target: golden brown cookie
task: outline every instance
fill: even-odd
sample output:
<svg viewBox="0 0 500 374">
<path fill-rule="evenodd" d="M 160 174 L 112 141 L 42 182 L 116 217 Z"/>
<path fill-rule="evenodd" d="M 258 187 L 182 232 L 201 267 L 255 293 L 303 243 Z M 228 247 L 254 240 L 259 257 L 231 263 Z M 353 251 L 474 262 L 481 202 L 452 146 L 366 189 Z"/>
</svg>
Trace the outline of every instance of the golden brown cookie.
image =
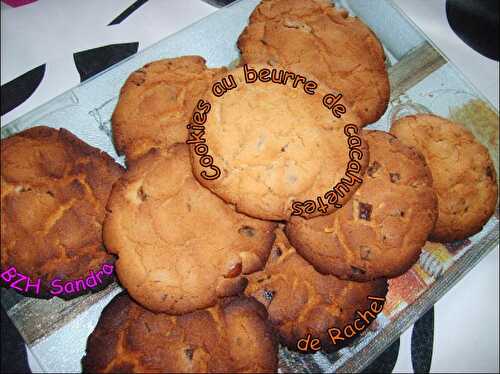
<svg viewBox="0 0 500 374">
<path fill-rule="evenodd" d="M 165 59 L 149 63 L 131 74 L 121 89 L 119 100 L 112 117 L 112 127 L 115 146 L 119 154 L 125 154 L 128 161 L 135 159 L 144 154 L 153 147 L 167 147 L 175 143 L 185 143 L 187 136 L 187 131 L 185 127 L 188 122 L 195 105 L 201 94 L 208 88 L 208 84 L 216 74 L 225 69 L 208 69 L 203 58 L 199 56 L 184 56 L 176 58 Z"/>
<path fill-rule="evenodd" d="M 387 283 L 384 278 L 369 282 L 355 282 L 342 280 L 332 275 L 323 275 L 317 272 L 307 261 L 302 258 L 290 244 L 281 228 L 276 230 L 276 239 L 268 261 L 264 269 L 249 276 L 249 283 L 245 291 L 246 295 L 255 297 L 259 301 L 267 308 L 270 320 L 280 335 L 280 341 L 290 349 L 297 350 L 298 340 L 304 338 L 310 333 L 312 337 L 320 339 L 322 348 L 326 350 L 338 349 L 344 346 L 349 340 L 337 340 L 333 343 L 328 330 L 335 327 L 342 330 L 357 318 L 356 310 L 363 312 L 370 309 L 373 300 L 369 300 L 367 296 L 385 298 L 387 291 Z M 369 324 L 362 321 L 365 328 Z M 378 305 L 384 304 L 381 300 Z M 361 327 L 360 321 L 357 327 Z M 370 322 L 374 319 L 368 318 Z"/>
<path fill-rule="evenodd" d="M 297 72 L 288 72 L 282 69 L 255 65 L 231 70 L 222 81 L 234 87 L 222 95 L 213 90 L 208 91 L 192 117 L 189 139 L 194 173 L 199 182 L 222 198 L 226 202 L 236 206 L 237 210 L 254 217 L 271 220 L 288 220 L 294 212 L 309 217 L 330 213 L 342 206 L 360 185 L 369 158 L 368 149 L 356 125 L 360 120 L 344 107 L 346 113 L 337 118 L 323 103 L 328 91 L 323 91 L 321 82 L 314 81 L 313 77 Z M 267 71 L 267 80 L 274 79 L 283 83 L 265 82 L 255 77 Z M 341 192 L 329 193 L 338 183 L 343 184 Z M 297 77 L 303 77 L 306 82 L 299 82 Z M 309 201 L 312 205 L 311 209 L 306 208 Z M 320 208 L 319 198 L 324 205 Z M 306 91 L 315 85 L 316 89 Z"/>
<path fill-rule="evenodd" d="M 191 173 L 188 146 L 178 143 L 167 150 L 152 149 L 143 157 L 132 163 L 123 177 L 115 184 L 107 206 L 109 212 L 104 223 L 104 239 L 107 249 L 118 256 L 116 264 L 118 278 L 134 299 L 144 306 L 154 311 L 163 311 L 175 314 L 185 313 L 214 305 L 218 298 L 235 295 L 244 289 L 247 281 L 241 276 L 261 269 L 264 265 L 272 245 L 274 224 L 251 218 L 239 213 L 198 183 Z"/>
<path fill-rule="evenodd" d="M 496 174 L 495 169 L 487 149 L 475 139 L 471 133 L 460 125 L 443 118 L 433 115 L 417 115 L 404 117 L 393 123 L 390 131 L 404 143 L 414 147 L 423 154 L 430 168 L 434 182 L 433 186 L 438 197 L 439 215 L 436 225 L 431 234 L 430 240 L 442 242 L 446 242 L 464 239 L 480 231 L 494 212 L 496 206 L 498 191 Z"/>
<path fill-rule="evenodd" d="M 432 188 L 432 179 L 430 171 L 422 157 L 413 149 L 407 146 L 390 134 L 379 131 L 365 131 L 365 138 L 370 149 L 370 163 L 362 185 L 356 192 L 348 204 L 333 215 L 306 220 L 299 217 L 292 219 L 286 227 L 286 231 L 292 245 L 320 272 L 326 274 L 333 274 L 343 279 L 365 281 L 382 277 L 395 277 L 405 272 L 417 261 L 422 248 L 437 219 L 437 199 Z"/>
<path fill-rule="evenodd" d="M 276 372 L 278 345 L 268 320 L 265 308 L 252 298 L 229 298 L 222 300 L 214 307 L 178 316 L 148 311 L 130 299 L 128 295 L 122 294 L 116 296 L 104 309 L 96 327 L 88 339 L 86 353 L 82 360 L 83 372 L 127 373 L 208 372 Z"/>
<path fill-rule="evenodd" d="M 14 266 L 17 272 L 29 277 L 31 284 L 41 279 L 39 295 L 33 287 L 29 296 L 51 297 L 50 290 L 59 291 L 49 284 L 57 278 L 64 282 L 87 277 L 90 271 L 98 271 L 104 263 L 113 263 L 113 257 L 106 252 L 102 242 L 102 224 L 105 213 L 105 206 L 113 184 L 121 175 L 123 170 L 111 157 L 85 143 L 65 129 L 58 130 L 41 126 L 31 128 L 1 141 L 1 267 L 2 271 Z M 83 292 L 59 295 L 68 299 Z M 113 277 L 106 277 L 100 287 L 110 282 Z M 14 289 L 22 288 L 28 282 L 19 282 Z"/>
<path fill-rule="evenodd" d="M 280 64 L 292 71 L 299 70 L 309 72 L 328 85 L 329 89 L 342 93 L 352 104 L 352 108 L 364 125 L 374 122 L 382 116 L 386 109 L 390 94 L 390 90 L 383 49 L 377 38 L 369 28 L 356 17 L 349 17 L 346 10 L 336 8 L 330 0 L 263 0 L 252 13 L 249 23 L 239 38 L 238 45 L 241 52 L 241 64 Z"/>
</svg>

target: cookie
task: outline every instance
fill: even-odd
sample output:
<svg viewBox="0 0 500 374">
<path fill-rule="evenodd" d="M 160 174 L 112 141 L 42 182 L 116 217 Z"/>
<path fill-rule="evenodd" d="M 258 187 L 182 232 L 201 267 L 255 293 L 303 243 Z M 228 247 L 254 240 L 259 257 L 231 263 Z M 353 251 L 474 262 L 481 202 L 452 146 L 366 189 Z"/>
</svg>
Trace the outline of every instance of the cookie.
<svg viewBox="0 0 500 374">
<path fill-rule="evenodd" d="M 159 372 L 157 373 L 178 372 L 276 372 L 278 346 L 267 318 L 266 309 L 253 299 L 241 297 L 221 300 L 215 307 L 178 316 L 151 312 L 143 308 L 124 294 L 116 296 L 104 309 L 95 329 L 87 340 L 86 354 L 82 360 L 83 371 L 92 373 L 101 372 L 116 373 L 121 372 L 134 373 Z"/>
<path fill-rule="evenodd" d="M 98 271 L 104 263 L 113 263 L 113 257 L 106 252 L 102 240 L 102 224 L 105 213 L 105 206 L 113 184 L 123 174 L 123 169 L 108 155 L 90 146 L 65 129 L 55 129 L 42 126 L 31 128 L 1 141 L 1 268 L 3 272 L 14 266 L 16 271 L 30 278 L 30 283 L 40 282 L 39 293 L 35 287 L 29 289 L 29 296 L 51 298 L 51 282 L 57 279 L 64 282 L 87 277 L 90 271 Z M 84 292 L 75 292 L 71 295 L 57 295 L 68 298 Z M 21 282 L 13 289 L 23 288 L 25 282 Z M 107 277 L 101 286 L 107 284 L 112 278 Z"/>
<path fill-rule="evenodd" d="M 421 115 L 403 117 L 393 124 L 390 131 L 404 143 L 414 147 L 423 154 L 430 168 L 434 182 L 433 186 L 438 197 L 439 215 L 436 225 L 430 236 L 430 241 L 447 242 L 464 239 L 480 231 L 494 213 L 497 201 L 498 189 L 496 171 L 487 149 L 475 139 L 471 133 L 460 125 L 438 116 L 425 114 Z"/>
<path fill-rule="evenodd" d="M 322 84 L 311 77 L 299 72 L 290 73 L 278 68 L 270 70 L 268 66 L 255 65 L 232 70 L 221 82 L 231 82 L 232 88 L 221 96 L 214 90 L 208 91 L 198 106 L 190 123 L 191 129 L 189 137 L 194 175 L 200 183 L 234 206 L 239 211 L 254 217 L 269 220 L 288 220 L 293 213 L 310 217 L 330 213 L 346 202 L 359 186 L 369 158 L 368 149 L 357 126 L 359 119 L 344 106 L 346 113 L 337 118 L 322 102 L 328 92 L 322 90 Z M 266 82 L 259 79 L 250 84 L 254 77 L 267 70 L 269 78 L 283 83 Z M 338 183 L 344 183 L 342 193 L 328 193 Z M 305 92 L 309 83 L 318 85 L 311 95 Z M 308 82 L 301 84 L 296 80 L 301 76 Z M 320 207 L 319 199 L 327 206 Z M 306 208 L 310 201 L 312 209 Z M 203 122 L 203 126 L 195 125 Z"/>
<path fill-rule="evenodd" d="M 363 312 L 370 309 L 372 301 L 367 296 L 385 298 L 387 291 L 387 281 L 383 279 L 367 282 L 355 282 L 342 280 L 332 275 L 323 275 L 317 272 L 307 261 L 302 258 L 290 244 L 281 229 L 277 229 L 275 242 L 266 266 L 262 271 L 253 274 L 248 277 L 249 283 L 245 291 L 246 295 L 254 297 L 266 307 L 271 321 L 279 334 L 281 343 L 296 351 L 298 341 L 309 334 L 313 337 L 320 339 L 322 349 L 327 350 L 336 350 L 346 345 L 348 341 L 337 340 L 333 343 L 328 330 L 335 327 L 342 330 L 357 318 L 356 310 Z"/>
<path fill-rule="evenodd" d="M 184 144 L 177 144 L 165 150 L 152 149 L 143 157 L 132 163 L 123 177 L 115 184 L 107 206 L 108 211 L 104 226 L 104 239 L 107 249 L 118 256 L 116 269 L 119 280 L 137 302 L 154 311 L 161 311 L 177 314 L 189 312 L 214 305 L 218 298 L 237 294 L 245 288 L 246 281 L 243 275 L 262 269 L 272 246 L 274 224 L 251 218 L 239 213 L 198 183 L 191 173 L 188 147 Z"/>
<path fill-rule="evenodd" d="M 135 159 L 144 154 L 153 147 L 161 148 L 186 141 L 187 133 L 185 126 L 188 122 L 196 102 L 201 94 L 207 89 L 209 83 L 215 75 L 225 69 L 208 69 L 203 58 L 199 56 L 184 56 L 176 58 L 165 59 L 149 63 L 131 74 L 121 89 L 119 99 L 112 117 L 112 126 L 114 143 L 119 154 L 125 154 L 127 161 Z"/>
<path fill-rule="evenodd" d="M 431 173 L 421 155 L 388 133 L 377 131 L 365 131 L 365 138 L 370 149 L 370 162 L 362 186 L 358 189 L 349 203 L 333 215 L 306 220 L 299 217 L 292 219 L 286 227 L 286 231 L 292 245 L 321 273 L 335 275 L 343 279 L 365 281 L 383 277 L 391 278 L 403 274 L 418 260 L 421 250 L 437 219 L 437 199 L 433 190 Z"/>
<path fill-rule="evenodd" d="M 252 13 L 248 25 L 239 37 L 238 46 L 241 52 L 241 64 L 280 64 L 292 71 L 299 70 L 309 72 L 328 85 L 329 89 L 342 93 L 352 104 L 352 108 L 364 125 L 377 121 L 386 110 L 390 94 L 390 90 L 383 48 L 374 33 L 358 18 L 349 16 L 347 11 L 335 7 L 330 0 L 263 0 Z"/>
</svg>

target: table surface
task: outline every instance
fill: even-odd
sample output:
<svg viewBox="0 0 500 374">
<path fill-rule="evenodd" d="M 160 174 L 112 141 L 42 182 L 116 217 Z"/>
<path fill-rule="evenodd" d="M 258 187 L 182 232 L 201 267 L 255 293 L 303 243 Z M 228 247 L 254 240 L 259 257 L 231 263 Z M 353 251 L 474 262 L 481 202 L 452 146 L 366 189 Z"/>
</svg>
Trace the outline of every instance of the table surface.
<svg viewBox="0 0 500 374">
<path fill-rule="evenodd" d="M 168 1 L 150 0 L 122 22 L 110 27 L 95 25 L 106 25 L 132 4 L 134 0 L 88 0 L 84 2 L 77 0 L 42 0 L 14 9 L 1 2 L 1 81 L 2 85 L 42 64 L 46 64 L 46 75 L 34 93 L 23 103 L 0 118 L 2 126 L 14 119 L 81 82 L 73 60 L 73 53 L 109 44 L 138 41 L 140 50 L 209 14 L 218 8 L 199 0 Z M 435 305 L 434 346 L 431 368 L 432 372 L 469 371 L 499 372 L 499 252 L 497 247 Z M 446 20 L 444 0 L 429 1 L 393 0 L 457 66 L 472 83 L 498 110 L 499 66 L 497 62 L 482 56 L 470 48 L 453 33 Z M 401 337 L 398 357 L 394 372 L 413 372 L 410 349 L 411 327 Z M 30 364 L 34 372 L 38 370 L 35 360 L 31 359 Z M 47 17 L 39 17 L 40 14 L 50 15 L 51 23 L 44 22 Z"/>
</svg>

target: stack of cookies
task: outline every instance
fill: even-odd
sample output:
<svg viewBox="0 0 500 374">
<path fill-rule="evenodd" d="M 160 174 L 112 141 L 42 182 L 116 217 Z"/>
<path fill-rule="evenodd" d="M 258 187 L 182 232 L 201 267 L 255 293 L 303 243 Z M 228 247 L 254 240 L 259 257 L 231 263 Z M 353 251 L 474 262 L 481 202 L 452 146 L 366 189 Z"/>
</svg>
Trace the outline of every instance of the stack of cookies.
<svg viewBox="0 0 500 374">
<path fill-rule="evenodd" d="M 356 326 L 363 311 L 380 311 L 388 288 L 387 279 L 403 274 L 417 261 L 426 239 L 445 242 L 462 239 L 479 232 L 495 210 L 497 195 L 496 173 L 488 152 L 464 127 L 437 116 L 421 115 L 402 118 L 393 124 L 391 133 L 362 129 L 380 118 L 388 107 L 389 87 L 382 46 L 368 26 L 325 0 L 263 0 L 253 13 L 237 44 L 241 52 L 240 67 L 208 69 L 202 56 L 186 56 L 153 62 L 132 73 L 122 88 L 112 119 L 114 145 L 127 158 L 125 172 L 107 157 L 88 147 L 65 130 L 33 129 L 2 141 L 2 270 L 12 265 L 46 281 L 56 277 L 72 278 L 115 256 L 116 275 L 126 291 L 107 306 L 90 338 L 82 365 L 87 372 L 276 372 L 278 342 L 295 351 L 335 350 L 350 343 L 354 335 L 332 340 L 332 331 Z M 283 78 L 292 73 L 312 83 L 301 88 Z M 324 108 L 327 95 L 343 103 L 340 112 Z M 312 336 L 318 344 L 302 349 L 299 343 Z M 269 77 L 248 83 L 249 70 L 260 78 Z M 222 83 L 225 93 L 212 89 Z M 40 207 L 34 214 L 27 205 Z"/>
</svg>

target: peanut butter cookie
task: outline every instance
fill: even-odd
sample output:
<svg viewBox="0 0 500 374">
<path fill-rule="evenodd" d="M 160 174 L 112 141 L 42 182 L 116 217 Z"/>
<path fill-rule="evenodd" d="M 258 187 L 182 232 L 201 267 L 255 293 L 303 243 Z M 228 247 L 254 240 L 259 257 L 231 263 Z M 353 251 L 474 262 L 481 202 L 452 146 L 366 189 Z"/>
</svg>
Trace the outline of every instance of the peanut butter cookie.
<svg viewBox="0 0 500 374">
<path fill-rule="evenodd" d="M 200 185 L 192 175 L 189 159 L 189 150 L 185 144 L 177 144 L 165 150 L 152 149 L 147 154 L 131 164 L 124 176 L 115 184 L 107 206 L 109 212 L 104 223 L 104 239 L 107 249 L 118 256 L 116 269 L 119 280 L 135 300 L 150 310 L 180 314 L 214 305 L 218 298 L 237 294 L 245 288 L 246 281 L 243 275 L 262 269 L 272 246 L 274 224 L 245 216 L 237 212 L 229 205 Z"/>
<path fill-rule="evenodd" d="M 345 346 L 349 339 L 333 342 L 328 331 L 331 328 L 343 329 L 357 318 L 356 310 L 363 312 L 369 309 L 372 302 L 368 297 L 385 298 L 387 291 L 387 283 L 384 278 L 369 282 L 355 282 L 342 280 L 332 275 L 323 275 L 317 272 L 307 261 L 303 259 L 289 243 L 282 229 L 276 229 L 276 238 L 268 262 L 263 270 L 248 276 L 249 282 L 245 292 L 248 296 L 253 296 L 266 307 L 271 321 L 280 335 L 280 341 L 290 349 L 297 350 L 298 340 L 304 338 L 309 334 L 321 341 L 321 347 L 325 350 L 335 350 Z M 368 325 L 363 321 L 364 327 Z"/>
<path fill-rule="evenodd" d="M 52 296 L 50 283 L 58 279 L 63 282 L 87 277 L 90 271 L 97 272 L 104 263 L 113 263 L 113 257 L 106 252 L 102 240 L 102 225 L 105 213 L 105 206 L 113 184 L 122 174 L 123 170 L 110 156 L 88 145 L 66 130 L 40 126 L 28 129 L 1 141 L 1 266 L 2 272 L 13 266 L 18 273 L 30 278 L 30 284 L 39 283 L 39 287 L 29 287 L 27 295 L 37 297 L 48 298 Z M 80 291 L 57 296 L 70 298 L 84 293 L 83 286 Z M 113 277 L 106 277 L 97 289 L 109 284 Z M 25 282 L 20 282 L 13 289 L 25 288 Z"/>
<path fill-rule="evenodd" d="M 360 185 L 369 158 L 368 149 L 357 126 L 359 119 L 344 107 L 345 113 L 338 118 L 324 103 L 328 93 L 322 90 L 323 85 L 312 77 L 298 72 L 290 72 L 267 66 L 254 65 L 232 70 L 222 81 L 232 88 L 221 95 L 217 91 L 209 90 L 193 115 L 189 137 L 194 175 L 200 183 L 234 206 L 239 211 L 257 218 L 272 220 L 288 220 L 293 213 L 294 203 L 306 206 L 304 216 L 309 217 L 332 213 L 346 202 Z M 344 183 L 341 193 L 333 194 L 333 187 Z M 306 209 L 313 204 L 318 209 Z M 307 92 L 307 86 L 316 88 Z M 301 76 L 304 82 L 297 82 Z M 262 73 L 267 73 L 266 81 Z"/>
<path fill-rule="evenodd" d="M 208 69 L 203 58 L 199 56 L 184 56 L 176 58 L 165 59 L 148 63 L 142 68 L 132 73 L 121 89 L 119 100 L 112 117 L 112 127 L 115 146 L 119 154 L 125 154 L 127 162 L 144 154 L 153 147 L 162 148 L 177 143 L 185 143 L 187 136 L 186 126 L 199 96 L 206 90 L 213 77 L 225 69 Z"/>
<path fill-rule="evenodd" d="M 408 270 L 418 259 L 423 245 L 434 227 L 438 215 L 437 200 L 432 185 L 431 173 L 422 156 L 390 134 L 379 131 L 365 131 L 365 138 L 370 149 L 370 162 L 363 183 L 346 206 L 332 215 L 306 220 L 299 217 L 292 219 L 286 227 L 287 235 L 292 245 L 321 273 L 335 275 L 343 279 L 365 281 L 383 277 L 389 278 L 399 276 Z"/>
<path fill-rule="evenodd" d="M 496 206 L 498 193 L 497 179 L 494 165 L 486 148 L 476 140 L 472 134 L 460 125 L 446 119 L 433 115 L 415 115 L 401 118 L 392 125 L 391 132 L 404 143 L 414 147 L 423 154 L 430 168 L 434 182 L 433 186 L 438 198 L 439 214 L 436 225 L 430 236 L 430 241 L 447 242 L 464 239 L 479 232 L 493 214 Z"/>
<path fill-rule="evenodd" d="M 94 373 L 161 373 L 200 372 L 204 373 L 241 372 L 276 372 L 278 360 L 278 345 L 268 320 L 265 308 L 253 299 L 241 297 L 223 299 L 214 307 L 178 316 L 161 313 L 153 313 L 143 308 L 132 300 L 125 293 L 117 296 L 104 309 L 96 327 L 88 339 L 86 353 L 82 360 L 83 371 Z"/>
<path fill-rule="evenodd" d="M 249 24 L 238 39 L 238 46 L 241 52 L 241 64 L 280 64 L 292 71 L 305 71 L 313 75 L 326 84 L 330 89 L 343 94 L 352 105 L 352 109 L 360 118 L 363 124 L 373 123 L 381 117 L 387 108 L 390 90 L 383 49 L 379 41 L 372 31 L 358 18 L 349 16 L 346 10 L 336 8 L 330 0 L 263 0 L 251 14 Z"/>
</svg>

